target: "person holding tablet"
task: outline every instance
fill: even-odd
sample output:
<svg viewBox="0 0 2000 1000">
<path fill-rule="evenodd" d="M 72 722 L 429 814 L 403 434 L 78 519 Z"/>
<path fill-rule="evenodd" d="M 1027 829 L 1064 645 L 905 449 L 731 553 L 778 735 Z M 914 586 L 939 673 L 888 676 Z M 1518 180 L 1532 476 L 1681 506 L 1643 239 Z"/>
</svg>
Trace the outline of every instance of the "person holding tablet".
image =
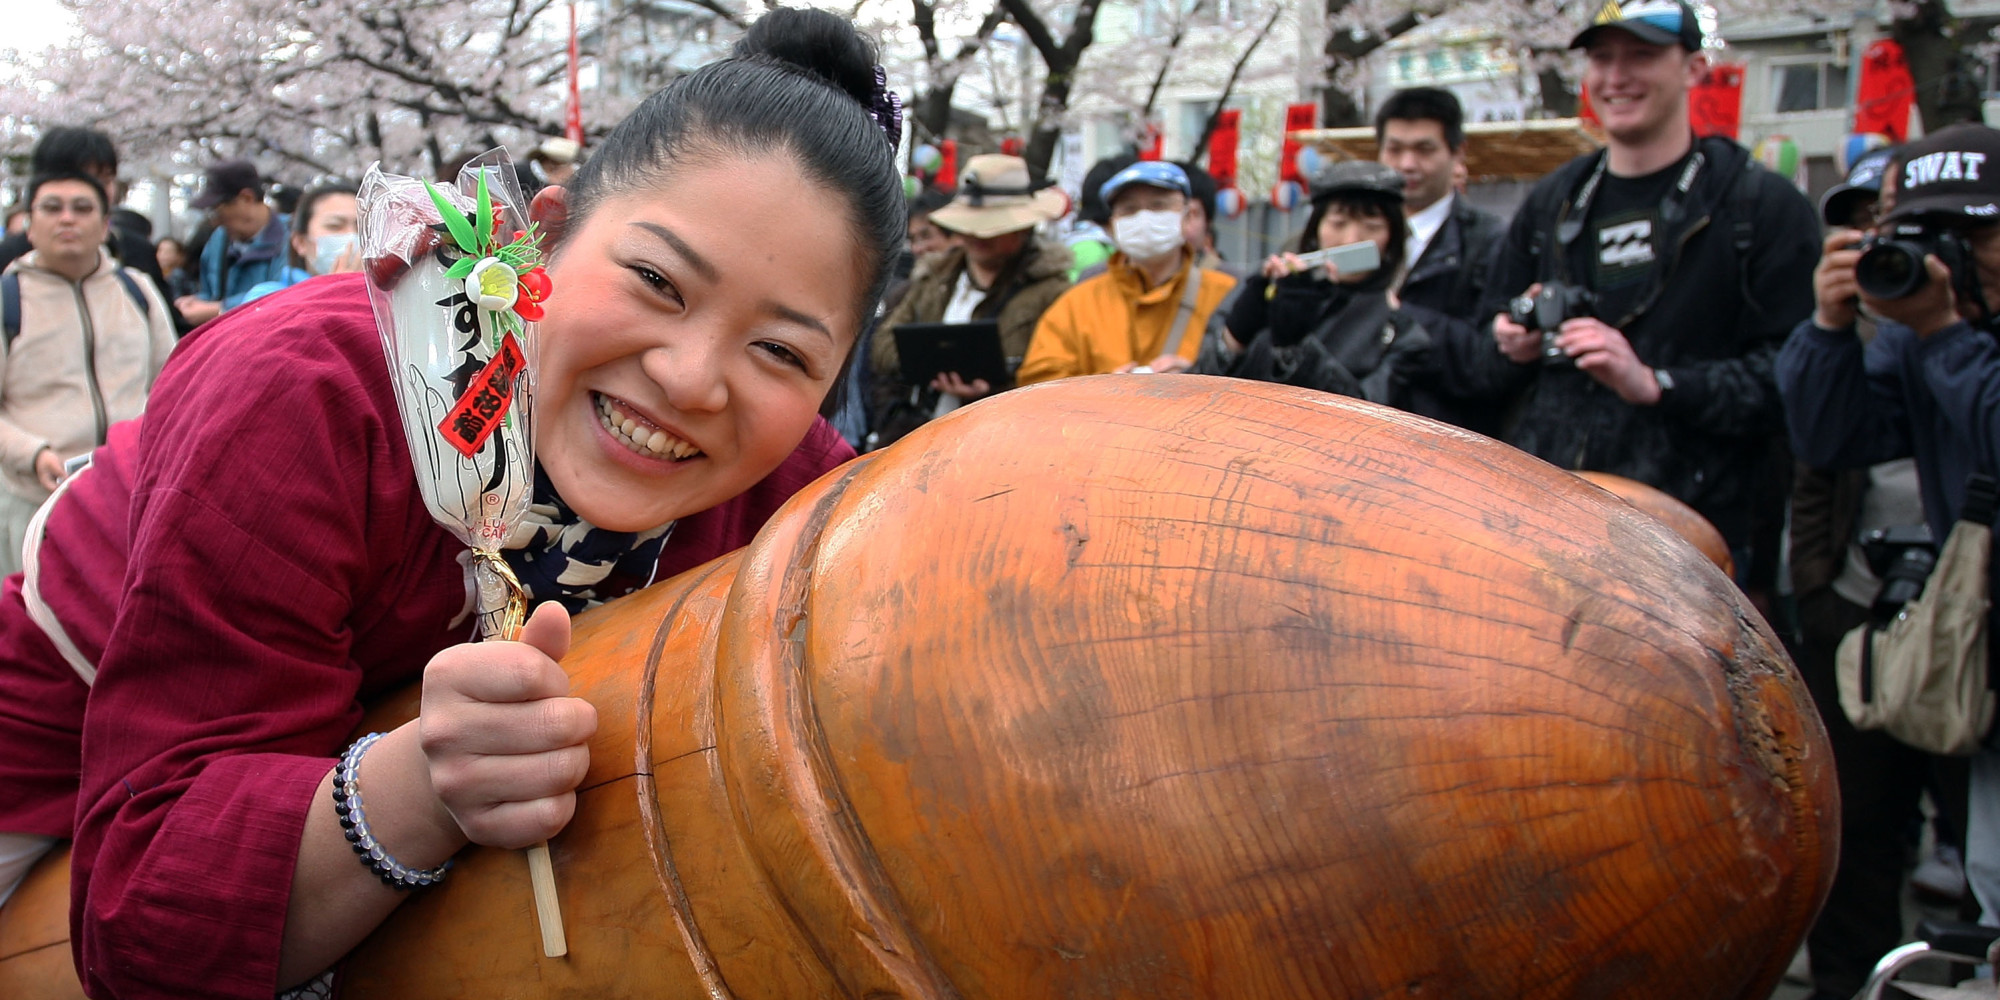
<svg viewBox="0 0 2000 1000">
<path fill-rule="evenodd" d="M 948 234 L 952 245 L 946 253 L 920 259 L 905 297 L 877 329 L 872 345 L 874 420 L 879 443 L 887 445 L 932 418 L 1002 388 L 985 379 L 963 379 L 960 372 L 943 372 L 926 385 L 911 386 L 903 380 L 894 329 L 913 322 L 961 324 L 984 319 L 996 320 L 1003 354 L 1017 366 L 1042 315 L 1069 287 L 1070 252 L 1058 244 L 1036 239 L 1035 227 L 1063 216 L 1067 198 L 1048 182 L 1034 182 L 1023 158 L 996 154 L 971 157 L 960 176 L 958 192 L 950 203 L 930 214 L 931 223 Z"/>
</svg>

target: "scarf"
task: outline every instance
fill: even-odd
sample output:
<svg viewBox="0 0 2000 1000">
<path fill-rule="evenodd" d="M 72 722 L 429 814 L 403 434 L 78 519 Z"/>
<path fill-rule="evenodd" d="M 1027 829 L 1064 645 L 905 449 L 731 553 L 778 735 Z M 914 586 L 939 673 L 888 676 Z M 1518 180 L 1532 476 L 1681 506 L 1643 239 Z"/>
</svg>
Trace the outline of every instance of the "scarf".
<svg viewBox="0 0 2000 1000">
<path fill-rule="evenodd" d="M 528 594 L 531 606 L 554 599 L 573 614 L 639 589 L 652 581 L 663 546 L 676 522 L 642 532 L 617 532 L 597 528 L 581 518 L 557 495 L 545 472 L 537 465 L 533 499 L 525 517 L 508 540 L 501 553 Z"/>
</svg>

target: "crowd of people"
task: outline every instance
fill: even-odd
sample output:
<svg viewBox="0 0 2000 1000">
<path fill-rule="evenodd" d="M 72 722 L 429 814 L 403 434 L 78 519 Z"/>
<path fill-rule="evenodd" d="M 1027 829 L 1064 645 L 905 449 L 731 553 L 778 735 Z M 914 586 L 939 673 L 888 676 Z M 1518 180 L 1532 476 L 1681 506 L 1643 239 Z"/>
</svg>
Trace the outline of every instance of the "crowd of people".
<svg viewBox="0 0 2000 1000">
<path fill-rule="evenodd" d="M 1249 378 L 1356 397 L 1482 433 L 1566 469 L 1615 473 L 1673 495 L 1707 517 L 1730 546 L 1739 582 L 1791 643 L 1832 739 L 1843 798 L 1841 858 L 1832 896 L 1808 938 L 1817 997 L 1847 997 L 1902 933 L 1898 902 L 1924 793 L 1936 804 L 1936 841 L 1963 866 L 1936 887 L 2000 923 L 2000 751 L 1939 758 L 1850 723 L 1834 689 L 1834 649 L 1876 604 L 1882 571 L 1856 539 L 1890 529 L 1950 530 L 1972 472 L 2000 470 L 2000 169 L 2000 132 L 1961 125 L 1861 160 L 1819 208 L 1729 140 L 1693 134 L 1687 96 L 1707 66 L 1695 11 L 1680 2 L 1602 6 L 1575 38 L 1607 142 L 1541 179 L 1507 221 L 1466 198 L 1463 111 L 1447 90 L 1397 92 L 1376 114 L 1377 160 L 1331 162 L 1310 178 L 1307 222 L 1282 253 L 1243 263 L 1216 253 L 1216 183 L 1194 164 L 1120 157 L 1093 166 L 1068 226 L 1069 200 L 1015 155 L 972 156 L 952 189 L 905 198 L 895 160 L 901 121 L 866 40 L 825 12 L 781 8 L 758 20 L 732 57 L 671 82 L 585 158 L 572 142 L 539 146 L 521 175 L 554 250 L 538 377 L 539 505 L 556 519 L 528 548 L 589 536 L 594 582 L 520 570 L 539 609 L 519 643 L 466 644 L 459 549 L 417 498 L 361 277 L 355 187 L 334 181 L 283 199 L 249 161 L 213 163 L 192 203 L 208 220 L 194 239 L 151 241 L 147 220 L 119 208 L 117 152 L 100 132 L 52 128 L 37 146 L 18 228 L 0 246 L 0 515 L 8 530 L 0 635 L 0 900 L 55 841 L 73 839 L 75 953 L 93 996 L 265 996 L 314 983 L 397 904 L 395 872 L 436 872 L 466 842 L 515 847 L 545 839 L 567 823 L 595 716 L 561 682 L 569 612 L 739 547 L 794 490 L 859 451 L 882 447 L 956 408 L 1018 386 L 1107 373 Z M 1913 291 L 1884 299 L 1855 284 L 1858 243 L 1885 218 L 1953 234 Z M 916 370 L 898 332 L 926 326 L 984 330 L 998 342 L 995 368 Z M 420 720 L 339 751 L 359 717 L 358 696 L 426 676 Z M 367 789 L 372 835 L 394 858 L 353 861 L 335 807 L 334 759 Z M 771 195 L 747 205 L 731 194 L 748 184 Z"/>
<path fill-rule="evenodd" d="M 1916 884 L 1971 918 L 2000 912 L 2000 753 L 1940 757 L 1850 722 L 1836 692 L 1835 648 L 1868 618 L 1882 588 L 1880 560 L 1860 543 L 1864 535 L 1925 529 L 1940 542 L 1959 512 L 1968 472 L 2000 468 L 2000 371 L 1988 302 L 2000 303 L 2000 173 L 1982 177 L 1978 164 L 2000 162 L 2000 132 L 1968 125 L 1862 159 L 1818 210 L 1789 182 L 1755 164 L 1740 144 L 1692 132 L 1687 96 L 1707 68 L 1699 20 L 1682 4 L 1606 5 L 1575 38 L 1607 142 L 1541 179 L 1506 222 L 1472 205 L 1459 190 L 1466 145 L 1459 102 L 1447 91 L 1419 88 L 1393 94 L 1376 114 L 1377 162 L 1331 162 L 1310 178 L 1308 221 L 1285 251 L 1246 266 L 1215 257 L 1213 182 L 1195 165 L 1115 159 L 1093 167 L 1067 248 L 1041 236 L 1061 210 L 1015 158 L 977 157 L 949 203 L 930 193 L 909 207 L 914 277 L 874 330 L 867 410 L 841 428 L 857 448 L 879 447 L 956 406 L 1006 388 L 1085 374 L 1190 372 L 1286 383 L 1378 402 L 1489 435 L 1566 469 L 1612 473 L 1659 489 L 1699 511 L 1726 540 L 1741 585 L 1791 644 L 1832 739 L 1843 798 L 1843 845 L 1833 893 L 1808 939 L 1815 1000 L 1850 996 L 1903 933 L 1900 897 L 1923 834 L 1923 797 L 1936 815 Z M 1852 281 L 1858 241 L 1885 216 L 1969 229 L 1957 282 L 1944 273 L 1909 298 L 1876 302 Z M 1010 376 L 1000 385 L 943 372 L 919 387 L 900 377 L 894 330 L 909 323 L 957 323 L 998 316 Z M 1896 173 L 1915 157 L 1953 164 L 1920 201 L 1895 192 Z M 1350 270 L 1307 254 L 1364 243 L 1377 252 Z"/>
</svg>

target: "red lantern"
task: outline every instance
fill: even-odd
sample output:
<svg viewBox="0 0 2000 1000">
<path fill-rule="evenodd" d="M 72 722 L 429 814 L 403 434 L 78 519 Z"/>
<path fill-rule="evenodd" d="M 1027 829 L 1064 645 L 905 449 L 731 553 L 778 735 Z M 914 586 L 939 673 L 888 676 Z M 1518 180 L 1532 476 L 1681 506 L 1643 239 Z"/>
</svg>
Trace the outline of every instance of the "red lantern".
<svg viewBox="0 0 2000 1000">
<path fill-rule="evenodd" d="M 1286 112 L 1284 141 L 1281 152 L 1279 177 L 1283 181 L 1302 182 L 1306 179 L 1299 174 L 1296 162 L 1302 143 L 1293 137 L 1295 132 L 1315 128 L 1318 105 L 1313 103 L 1289 104 Z"/>
<path fill-rule="evenodd" d="M 1714 65 L 1689 92 L 1689 109 L 1692 128 L 1698 136 L 1723 136 L 1733 140 L 1738 137 L 1741 115 L 1741 98 L 1744 67 L 1740 65 Z"/>
<path fill-rule="evenodd" d="M 1163 130 L 1157 123 L 1149 122 L 1145 125 L 1144 132 L 1145 140 L 1137 154 L 1137 158 L 1141 161 L 1157 161 L 1163 159 Z"/>
<path fill-rule="evenodd" d="M 956 173 L 958 162 L 958 143 L 952 139 L 943 139 L 938 144 L 941 155 L 941 162 L 932 185 L 944 191 L 955 191 L 957 187 L 956 180 Z"/>
<path fill-rule="evenodd" d="M 1237 178 L 1241 111 L 1236 109 L 1225 109 L 1218 114 L 1216 128 L 1210 137 L 1208 161 L 1208 170 L 1219 188 L 1226 189 L 1235 187 Z"/>
<path fill-rule="evenodd" d="M 1857 93 L 1853 133 L 1877 133 L 1888 136 L 1892 144 L 1900 144 L 1908 138 L 1909 117 L 1914 98 L 1914 83 L 1905 54 L 1897 42 L 1884 38 L 1874 42 L 1865 50 Z"/>
</svg>

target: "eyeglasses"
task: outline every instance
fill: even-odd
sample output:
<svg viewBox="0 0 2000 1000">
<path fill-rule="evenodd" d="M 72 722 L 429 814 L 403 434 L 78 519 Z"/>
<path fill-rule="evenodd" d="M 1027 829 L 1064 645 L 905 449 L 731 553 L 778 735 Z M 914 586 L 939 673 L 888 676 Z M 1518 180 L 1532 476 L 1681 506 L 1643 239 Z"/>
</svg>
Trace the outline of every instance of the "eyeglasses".
<svg viewBox="0 0 2000 1000">
<path fill-rule="evenodd" d="M 99 206 L 95 199 L 82 197 L 67 201 L 57 198 L 40 199 L 34 204 L 33 213 L 37 215 L 56 216 L 62 215 L 66 209 L 72 214 L 81 218 L 95 217 L 99 212 Z"/>
</svg>

